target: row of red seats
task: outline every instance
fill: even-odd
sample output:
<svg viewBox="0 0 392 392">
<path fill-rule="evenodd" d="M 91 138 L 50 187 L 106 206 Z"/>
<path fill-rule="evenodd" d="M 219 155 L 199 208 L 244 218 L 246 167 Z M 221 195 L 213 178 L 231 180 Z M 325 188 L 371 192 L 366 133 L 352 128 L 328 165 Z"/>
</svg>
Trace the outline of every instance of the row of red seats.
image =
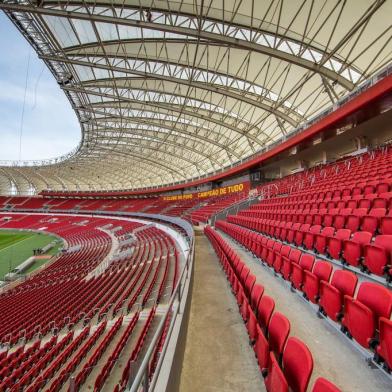
<svg viewBox="0 0 392 392">
<path fill-rule="evenodd" d="M 392 160 L 392 150 L 390 146 L 383 146 L 375 150 L 353 157 L 344 158 L 338 161 L 318 166 L 274 181 L 268 184 L 263 185 L 258 188 L 259 192 L 270 197 L 276 195 L 288 193 L 301 192 L 304 190 L 329 190 L 332 188 L 344 186 L 351 189 L 355 187 L 360 188 L 355 192 L 363 192 L 368 186 L 375 187 L 380 183 L 391 178 Z"/>
<path fill-rule="evenodd" d="M 380 276 L 384 275 L 389 282 L 392 277 L 392 235 L 379 235 L 372 241 L 373 238 L 372 233 L 365 231 L 356 231 L 354 232 L 350 229 L 336 229 L 331 226 L 322 227 L 321 225 L 315 225 L 286 222 L 282 222 L 265 219 L 260 220 L 252 218 L 240 216 L 229 216 L 227 220 L 238 225 L 249 228 L 258 232 L 266 234 L 275 239 L 300 246 L 312 251 L 322 254 L 350 265 L 359 268 L 363 271 Z"/>
<path fill-rule="evenodd" d="M 324 227 L 331 226 L 335 227 L 336 229 L 345 228 L 355 231 L 361 230 L 370 232 L 372 235 L 380 233 L 387 234 L 391 234 L 392 210 L 387 214 L 386 208 L 374 208 L 370 210 L 366 208 L 350 208 L 312 209 L 296 210 L 292 208 L 290 209 L 282 209 L 278 208 L 275 210 L 266 208 L 266 211 L 256 210 L 247 210 L 241 211 L 238 215 L 260 220 L 266 219 L 295 224 L 299 224 L 320 225 Z"/>
<path fill-rule="evenodd" d="M 119 341 L 109 357 L 106 362 L 96 379 L 94 386 L 94 392 L 99 392 L 102 388 L 112 369 L 118 359 L 134 329 L 139 318 L 139 313 L 137 312 L 133 317 L 131 321 L 125 329 Z"/>
<path fill-rule="evenodd" d="M 268 245 L 266 241 L 261 241 L 249 230 L 224 221 L 219 221 L 216 226 L 252 252 L 284 279 L 290 282 L 294 288 L 302 292 L 308 300 L 319 305 L 320 311 L 335 322 L 341 322 L 343 331 L 365 348 L 372 348 L 376 347 L 376 351 L 385 362 L 388 367 L 392 369 L 392 323 L 390 319 L 392 312 L 392 294 L 390 290 L 376 283 L 364 282 L 357 287 L 357 277 L 352 272 L 340 270 L 333 271 L 330 263 L 320 260 L 315 260 L 314 256 L 302 252 L 298 249 L 273 240 Z"/>
<path fill-rule="evenodd" d="M 78 348 L 85 340 L 88 336 L 90 331 L 90 327 L 85 327 L 82 331 L 66 348 L 58 356 L 45 370 L 27 389 L 26 392 L 38 392 L 43 389 L 48 382 L 58 371 L 67 361 L 69 358 Z"/>
<path fill-rule="evenodd" d="M 74 332 L 70 332 L 65 336 L 58 342 L 56 337 L 53 337 L 50 343 L 50 348 L 43 356 L 35 358 L 35 362 L 29 368 L 26 372 L 21 373 L 21 377 L 17 381 L 10 385 L 5 385 L 4 391 L 10 388 L 13 391 L 22 390 L 27 387 L 33 384 L 36 379 L 57 357 L 72 341 L 73 336 Z"/>
<path fill-rule="evenodd" d="M 131 275 L 125 269 L 129 267 L 129 262 L 124 262 L 119 266 L 124 279 L 117 279 L 116 275 L 112 274 L 110 269 L 104 274 L 99 277 L 85 281 L 83 274 L 78 276 L 79 280 L 75 279 L 75 269 L 68 267 L 59 267 L 59 259 L 47 269 L 0 297 L 0 307 L 6 310 L 3 327 L 3 339 L 14 344 L 22 337 L 30 339 L 37 333 L 45 334 L 55 326 L 59 330 L 67 323 L 71 325 L 76 323 L 83 317 L 90 319 L 99 311 L 101 317 L 107 312 L 114 302 L 114 308 L 128 299 L 122 295 L 124 291 L 133 299 L 133 303 L 136 301 L 138 294 L 131 295 L 134 287 L 139 294 L 144 287 L 135 283 L 131 291 L 125 291 Z M 143 257 L 149 257 L 146 252 L 152 252 L 150 248 L 157 244 L 156 252 L 163 252 L 168 254 L 169 250 L 173 248 L 173 243 L 167 240 L 167 236 L 155 228 L 150 228 L 145 231 L 140 231 L 137 235 L 143 247 L 142 254 L 134 253 L 132 257 L 138 257 L 142 259 L 131 259 L 130 263 L 136 262 L 142 264 L 144 260 Z M 90 270 L 99 260 L 91 264 L 82 262 L 78 265 L 73 258 L 80 252 L 76 252 L 69 255 L 65 255 L 59 258 L 81 268 L 88 266 Z M 145 243 L 150 242 L 151 237 L 159 235 L 146 250 Z M 39 330 L 31 326 L 33 324 L 42 326 Z M 150 272 L 157 265 L 152 262 Z M 72 290 L 72 296 L 65 294 Z M 72 279 L 69 278 L 67 274 L 72 274 Z M 9 309 L 16 310 L 10 314 Z M 147 282 L 148 276 L 142 282 Z M 58 277 L 53 275 L 55 270 Z M 38 311 L 45 308 L 45 312 Z M 50 292 L 50 296 L 44 293 Z"/>
<path fill-rule="evenodd" d="M 250 341 L 253 346 L 261 372 L 265 378 L 265 384 L 267 391 L 272 392 L 283 391 L 303 392 L 307 391 L 309 382 L 313 369 L 313 358 L 308 348 L 299 338 L 289 337 L 290 327 L 290 322 L 282 313 L 274 312 L 275 304 L 274 299 L 264 294 L 264 287 L 256 282 L 256 278 L 229 245 L 225 242 L 221 236 L 210 227 L 205 227 L 205 233 L 212 243 L 227 276 L 237 300 L 242 317 L 246 323 Z M 326 379 L 320 378 L 315 381 L 312 392 L 339 392 L 338 388 Z"/>
<path fill-rule="evenodd" d="M 123 392 L 126 388 L 129 380 L 131 369 L 135 369 L 139 356 L 144 346 L 145 341 L 151 329 L 152 324 L 156 311 L 156 307 L 153 307 L 150 311 L 146 321 L 141 332 L 138 337 L 136 344 L 129 358 L 123 371 L 121 381 L 115 386 L 114 392 Z"/>
<path fill-rule="evenodd" d="M 63 386 L 70 376 L 76 369 L 83 359 L 87 357 L 88 353 L 105 331 L 105 329 L 107 324 L 106 320 L 101 323 L 95 331 L 84 343 L 71 361 L 69 361 L 57 377 L 53 381 L 48 390 L 51 392 L 56 392 L 60 391 Z"/>
<path fill-rule="evenodd" d="M 121 326 L 123 321 L 122 315 L 114 324 L 99 345 L 94 351 L 94 352 L 85 364 L 82 370 L 78 372 L 78 373 L 75 379 L 75 389 L 77 392 L 80 388 L 84 383 L 91 372 L 105 351 L 112 340 L 119 330 Z"/>
</svg>

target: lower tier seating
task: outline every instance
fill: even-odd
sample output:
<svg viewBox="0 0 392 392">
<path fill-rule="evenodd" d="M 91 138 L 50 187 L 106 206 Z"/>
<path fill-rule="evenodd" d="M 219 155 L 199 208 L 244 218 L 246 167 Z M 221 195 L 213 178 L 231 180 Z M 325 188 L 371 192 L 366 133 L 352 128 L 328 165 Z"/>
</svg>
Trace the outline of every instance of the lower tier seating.
<svg viewBox="0 0 392 392">
<path fill-rule="evenodd" d="M 295 290 L 301 293 L 309 301 L 318 305 L 320 313 L 339 325 L 342 331 L 348 336 L 369 352 L 369 356 L 373 356 L 376 362 L 382 362 L 385 369 L 390 372 L 392 365 L 389 344 L 391 337 L 392 323 L 390 319 L 392 312 L 392 292 L 381 284 L 365 281 L 359 284 L 357 276 L 349 271 L 337 269 L 333 270 L 331 264 L 322 260 L 318 260 L 313 256 L 301 251 L 293 246 L 286 245 L 245 228 L 228 222 L 218 221 L 216 226 L 250 251 L 277 274 L 290 283 Z"/>
<path fill-rule="evenodd" d="M 275 311 L 275 303 L 274 299 L 264 294 L 264 287 L 256 282 L 255 276 L 251 274 L 249 269 L 241 260 L 238 255 L 215 230 L 208 226 L 205 229 L 205 233 L 210 240 L 216 252 L 232 288 L 233 293 L 236 297 L 241 315 L 246 325 L 250 342 L 253 346 L 259 367 L 265 379 L 266 390 L 271 392 L 284 391 L 306 392 L 313 369 L 313 357 L 306 345 L 299 339 L 295 337 L 289 337 L 290 331 L 290 321 L 282 314 Z M 314 392 L 327 391 L 336 392 L 340 389 L 324 378 L 318 378 L 314 384 L 312 390 Z"/>
<path fill-rule="evenodd" d="M 1 314 L 0 331 L 0 392 L 22 390 L 32 392 L 44 389 L 53 392 L 63 390 L 74 377 L 76 390 L 92 389 L 97 392 L 103 389 L 108 382 L 123 390 L 129 381 L 130 373 L 118 374 L 112 371 L 115 364 L 120 361 L 134 370 L 140 365 L 147 339 L 160 315 L 156 313 L 156 307 L 167 302 L 178 279 L 179 253 L 173 239 L 163 231 L 151 226 L 125 220 L 71 216 L 6 214 L 13 219 L 3 222 L 6 227 L 37 229 L 42 228 L 64 238 L 68 248 L 46 267 L 22 282 L 0 294 L 0 310 Z"/>
</svg>

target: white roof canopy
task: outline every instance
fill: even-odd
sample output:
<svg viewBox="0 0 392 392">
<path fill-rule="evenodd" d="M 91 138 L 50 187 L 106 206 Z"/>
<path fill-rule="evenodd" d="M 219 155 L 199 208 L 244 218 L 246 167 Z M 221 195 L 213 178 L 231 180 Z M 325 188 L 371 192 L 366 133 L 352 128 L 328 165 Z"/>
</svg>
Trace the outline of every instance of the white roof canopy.
<svg viewBox="0 0 392 392">
<path fill-rule="evenodd" d="M 80 121 L 82 137 L 79 147 L 67 156 L 50 163 L 38 162 L 25 166 L 0 167 L 0 192 L 13 184 L 24 194 L 24 189 L 87 190 L 138 189 L 189 180 L 215 172 L 246 158 L 276 142 L 347 94 L 390 62 L 392 53 L 391 28 L 392 2 L 356 0 L 341 1 L 285 0 L 254 1 L 250 0 L 145 1 L 141 0 L 18 1 L 6 0 L 0 6 L 29 41 L 52 72 L 72 105 Z"/>
</svg>

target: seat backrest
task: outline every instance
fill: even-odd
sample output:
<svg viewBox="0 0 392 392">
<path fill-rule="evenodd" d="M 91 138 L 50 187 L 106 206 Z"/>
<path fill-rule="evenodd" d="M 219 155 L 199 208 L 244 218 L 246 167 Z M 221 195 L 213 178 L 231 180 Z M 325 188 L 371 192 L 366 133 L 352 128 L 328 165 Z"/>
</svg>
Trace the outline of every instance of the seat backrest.
<svg viewBox="0 0 392 392">
<path fill-rule="evenodd" d="M 256 276 L 254 274 L 250 273 L 249 273 L 246 279 L 245 283 L 245 287 L 247 294 L 250 294 L 252 290 L 256 280 Z"/>
<path fill-rule="evenodd" d="M 339 214 L 339 209 L 337 208 L 331 208 L 333 209 L 329 209 L 328 212 L 329 215 L 334 215 L 332 216 Z"/>
<path fill-rule="evenodd" d="M 379 325 L 380 349 L 382 352 L 383 359 L 388 363 L 389 368 L 392 368 L 392 321 L 386 318 L 382 317 L 379 321 Z"/>
<path fill-rule="evenodd" d="M 238 261 L 237 265 L 236 266 L 236 270 L 237 274 L 241 275 L 242 270 L 245 266 L 245 263 L 241 262 L 243 261 Z"/>
<path fill-rule="evenodd" d="M 349 229 L 338 229 L 335 234 L 335 238 L 337 238 L 341 240 L 346 240 L 350 238 L 351 234 L 351 230 Z"/>
<path fill-rule="evenodd" d="M 345 216 L 347 216 L 351 214 L 352 212 L 352 208 L 344 208 L 340 210 L 340 215 Z"/>
<path fill-rule="evenodd" d="M 269 248 L 273 248 L 273 246 L 275 242 L 273 239 L 269 239 L 267 242 L 267 247 Z"/>
<path fill-rule="evenodd" d="M 256 321 L 256 337 L 255 341 L 254 350 L 256 355 L 260 370 L 262 371 L 268 367 L 270 354 L 270 349 L 269 344 L 262 331 Z"/>
<path fill-rule="evenodd" d="M 251 305 L 254 310 L 256 310 L 258 306 L 260 300 L 264 292 L 264 286 L 260 284 L 256 283 L 255 283 L 251 292 Z"/>
<path fill-rule="evenodd" d="M 240 277 L 241 283 L 245 285 L 246 280 L 250 271 L 250 268 L 246 266 L 244 266 L 241 272 Z"/>
<path fill-rule="evenodd" d="M 372 200 L 373 200 L 379 196 L 375 193 L 370 193 L 365 195 L 365 199 Z"/>
<path fill-rule="evenodd" d="M 289 389 L 287 381 L 274 355 L 271 351 L 267 377 L 265 379 L 265 384 L 267 392 L 288 392 Z"/>
<path fill-rule="evenodd" d="M 298 263 L 300 259 L 302 252 L 300 250 L 296 249 L 292 249 L 289 256 L 289 260 L 292 262 Z"/>
<path fill-rule="evenodd" d="M 349 271 L 341 270 L 335 270 L 332 277 L 331 281 L 331 285 L 337 289 L 344 295 L 348 295 L 352 297 L 354 294 L 357 284 L 358 280 L 357 276 L 353 273 Z"/>
<path fill-rule="evenodd" d="M 392 252 L 392 235 L 380 235 L 375 238 L 374 244 L 385 249 L 389 252 Z"/>
<path fill-rule="evenodd" d="M 291 328 L 290 323 L 286 316 L 279 312 L 275 312 L 271 317 L 270 322 L 268 328 L 268 339 L 270 346 L 271 352 L 272 350 L 279 359 L 281 356 Z"/>
<path fill-rule="evenodd" d="M 333 236 L 335 232 L 335 228 L 333 227 L 327 226 L 326 228 L 325 226 L 321 232 L 321 234 L 325 235 L 326 236 Z"/>
<path fill-rule="evenodd" d="M 282 258 L 283 256 L 287 257 L 289 255 L 292 248 L 288 245 L 283 245 L 281 249 L 281 254 Z"/>
<path fill-rule="evenodd" d="M 275 242 L 273 248 L 273 250 L 278 251 L 282 248 L 282 243 L 278 242 Z"/>
<path fill-rule="evenodd" d="M 354 208 L 353 214 L 354 216 L 361 217 L 365 216 L 367 213 L 367 209 L 365 208 L 356 208 L 355 210 Z"/>
<path fill-rule="evenodd" d="M 283 354 L 283 372 L 290 388 L 294 392 L 304 392 L 306 391 L 313 368 L 313 358 L 307 346 L 300 340 L 294 337 L 290 337 L 287 341 L 286 347 Z"/>
<path fill-rule="evenodd" d="M 360 244 L 368 244 L 371 242 L 372 238 L 372 234 L 369 232 L 364 231 L 360 231 L 354 233 L 351 239 L 353 241 Z"/>
<path fill-rule="evenodd" d="M 386 215 L 386 209 L 384 208 L 374 208 L 370 210 L 368 215 L 371 216 L 378 217 L 382 217 Z"/>
<path fill-rule="evenodd" d="M 273 311 L 275 307 L 275 301 L 271 297 L 267 295 L 263 295 L 260 300 L 258 306 L 258 320 L 262 328 L 267 328 Z"/>
<path fill-rule="evenodd" d="M 320 233 L 321 229 L 321 225 L 314 225 L 310 227 L 309 232 L 313 234 L 317 234 Z"/>
<path fill-rule="evenodd" d="M 299 263 L 301 267 L 305 270 L 311 271 L 315 260 L 314 256 L 311 255 L 306 253 L 303 253 L 302 255 Z"/>
<path fill-rule="evenodd" d="M 357 295 L 357 300 L 359 301 L 373 311 L 377 318 L 382 317 L 390 318 L 392 310 L 392 292 L 388 289 L 380 284 L 369 282 L 363 282 L 360 286 Z"/>
<path fill-rule="evenodd" d="M 319 377 L 315 382 L 312 389 L 312 392 L 341 392 L 341 390 L 332 383 L 326 379 L 321 377 Z"/>
<path fill-rule="evenodd" d="M 317 276 L 319 280 L 329 281 L 331 273 L 332 273 L 332 265 L 330 262 L 319 260 L 317 260 L 314 265 L 312 273 Z"/>
</svg>

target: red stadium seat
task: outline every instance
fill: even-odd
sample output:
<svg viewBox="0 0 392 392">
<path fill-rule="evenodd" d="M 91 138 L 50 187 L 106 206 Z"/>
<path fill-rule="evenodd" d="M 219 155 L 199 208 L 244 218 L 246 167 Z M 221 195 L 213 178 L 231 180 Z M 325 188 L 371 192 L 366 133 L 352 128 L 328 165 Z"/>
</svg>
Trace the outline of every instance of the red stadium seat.
<svg viewBox="0 0 392 392">
<path fill-rule="evenodd" d="M 258 305 L 260 300 L 263 295 L 264 291 L 264 286 L 260 285 L 262 284 L 255 283 L 252 290 L 251 295 L 250 304 L 253 310 L 256 311 L 257 311 Z"/>
<path fill-rule="evenodd" d="M 249 304 L 243 305 L 246 306 L 248 310 L 248 316 L 247 327 L 249 338 L 252 345 L 256 340 L 257 338 L 257 328 L 259 328 L 258 324 L 257 319 L 252 309 Z"/>
<path fill-rule="evenodd" d="M 318 253 L 322 254 L 326 253 L 327 243 L 328 245 L 329 238 L 334 236 L 335 232 L 335 228 L 333 227 L 324 227 L 320 233 L 315 236 L 315 249 Z"/>
<path fill-rule="evenodd" d="M 273 267 L 276 273 L 282 272 L 281 271 L 284 259 L 288 259 L 289 255 L 290 252 L 292 248 L 288 245 L 283 245 L 281 249 L 280 253 L 277 254 L 274 261 Z"/>
<path fill-rule="evenodd" d="M 312 389 L 312 392 L 341 392 L 341 390 L 332 383 L 324 378 L 320 377 L 315 382 Z"/>
<path fill-rule="evenodd" d="M 303 253 L 299 262 L 300 263 L 292 263 L 292 273 L 290 279 L 294 288 L 300 290 L 302 286 L 304 273 L 305 270 L 310 271 L 311 271 L 314 263 L 315 257 L 309 254 Z"/>
<path fill-rule="evenodd" d="M 357 295 L 355 299 L 349 295 L 345 295 L 344 300 L 344 315 L 342 323 L 349 333 L 358 343 L 367 348 L 375 336 L 379 318 L 382 317 L 390 318 L 392 309 L 392 293 L 385 287 L 375 283 L 363 282 L 360 286 Z"/>
<path fill-rule="evenodd" d="M 314 246 L 316 238 L 316 235 L 320 234 L 321 229 L 321 225 L 315 225 L 311 227 L 310 227 L 309 231 L 306 233 L 305 234 L 303 242 L 304 247 L 307 249 L 308 249 L 312 250 Z"/>
<path fill-rule="evenodd" d="M 378 235 L 372 244 L 365 246 L 364 257 L 364 265 L 370 272 L 381 276 L 391 268 L 392 260 L 392 235 Z"/>
<path fill-rule="evenodd" d="M 279 312 L 274 312 L 270 320 L 268 328 L 268 339 L 271 351 L 275 354 L 277 359 L 281 362 L 281 357 L 291 328 L 290 323 L 286 316 Z"/>
<path fill-rule="evenodd" d="M 381 234 L 386 235 L 392 235 L 392 207 L 389 212 L 388 216 L 381 218 L 380 226 L 380 230 Z"/>
<path fill-rule="evenodd" d="M 379 322 L 379 344 L 376 351 L 378 356 L 384 361 L 386 366 L 387 366 L 388 370 L 392 370 L 392 321 L 384 317 L 380 317 Z"/>
<path fill-rule="evenodd" d="M 349 239 L 351 235 L 351 230 L 347 229 L 338 229 L 335 234 L 334 237 L 330 237 L 328 241 L 328 252 L 331 257 L 335 259 L 340 259 L 344 241 Z"/>
<path fill-rule="evenodd" d="M 289 390 L 288 382 L 286 380 L 285 376 L 282 371 L 273 353 L 270 353 L 270 358 L 269 362 L 268 373 L 265 379 L 265 385 L 267 392 L 288 392 Z"/>
<path fill-rule="evenodd" d="M 329 282 L 330 277 L 332 272 L 332 267 L 331 263 L 325 261 L 317 260 L 312 271 L 304 270 L 304 281 L 302 289 L 306 297 L 313 303 L 317 303 L 319 298 L 320 284 L 321 281 Z"/>
<path fill-rule="evenodd" d="M 257 319 L 264 333 L 265 331 L 266 333 L 270 319 L 275 307 L 275 301 L 271 297 L 267 295 L 263 295 L 259 302 L 258 306 L 257 315 Z"/>
<path fill-rule="evenodd" d="M 347 217 L 346 226 L 347 229 L 351 230 L 351 232 L 355 232 L 359 230 L 361 226 L 363 218 L 367 213 L 367 209 L 365 208 L 356 208 L 358 209 L 354 209 L 353 213 Z"/>
<path fill-rule="evenodd" d="M 370 243 L 373 235 L 369 232 L 361 231 L 353 234 L 352 238 L 343 242 L 343 250 L 342 259 L 347 263 L 353 266 L 360 266 L 360 261 L 363 256 L 363 252 L 364 246 Z"/>
<path fill-rule="evenodd" d="M 290 337 L 287 341 L 286 347 L 283 353 L 283 373 L 288 383 L 290 390 L 294 392 L 305 392 L 307 389 L 308 383 L 313 370 L 313 358 L 307 346 L 300 340 L 294 337 Z"/>
<path fill-rule="evenodd" d="M 295 232 L 294 243 L 298 246 L 302 246 L 304 239 L 306 235 L 310 229 L 311 225 L 306 223 L 301 225 L 300 229 Z"/>
<path fill-rule="evenodd" d="M 288 256 L 289 257 L 283 257 L 283 264 L 281 270 L 282 275 L 285 280 L 289 280 L 289 279 L 291 275 L 292 268 L 292 264 L 297 263 L 297 265 L 299 261 L 302 253 L 300 250 L 292 248 Z"/>
<path fill-rule="evenodd" d="M 335 270 L 332 276 L 331 282 L 323 281 L 320 282 L 320 298 L 319 303 L 320 307 L 326 315 L 334 321 L 338 321 L 342 315 L 344 299 L 344 295 L 353 296 L 355 291 L 358 279 L 356 275 L 351 272 L 342 270 Z"/>
<path fill-rule="evenodd" d="M 270 361 L 270 351 L 268 342 L 263 333 L 258 325 L 257 324 L 256 331 L 256 338 L 254 346 L 254 351 L 257 358 L 258 364 L 261 371 L 264 371 L 264 369 L 267 369 Z"/>
<path fill-rule="evenodd" d="M 369 232 L 373 235 L 379 231 L 380 224 L 380 220 L 386 215 L 386 209 L 384 208 L 375 208 L 370 210 L 368 215 L 364 216 L 363 219 L 362 223 L 361 230 Z"/>
</svg>

